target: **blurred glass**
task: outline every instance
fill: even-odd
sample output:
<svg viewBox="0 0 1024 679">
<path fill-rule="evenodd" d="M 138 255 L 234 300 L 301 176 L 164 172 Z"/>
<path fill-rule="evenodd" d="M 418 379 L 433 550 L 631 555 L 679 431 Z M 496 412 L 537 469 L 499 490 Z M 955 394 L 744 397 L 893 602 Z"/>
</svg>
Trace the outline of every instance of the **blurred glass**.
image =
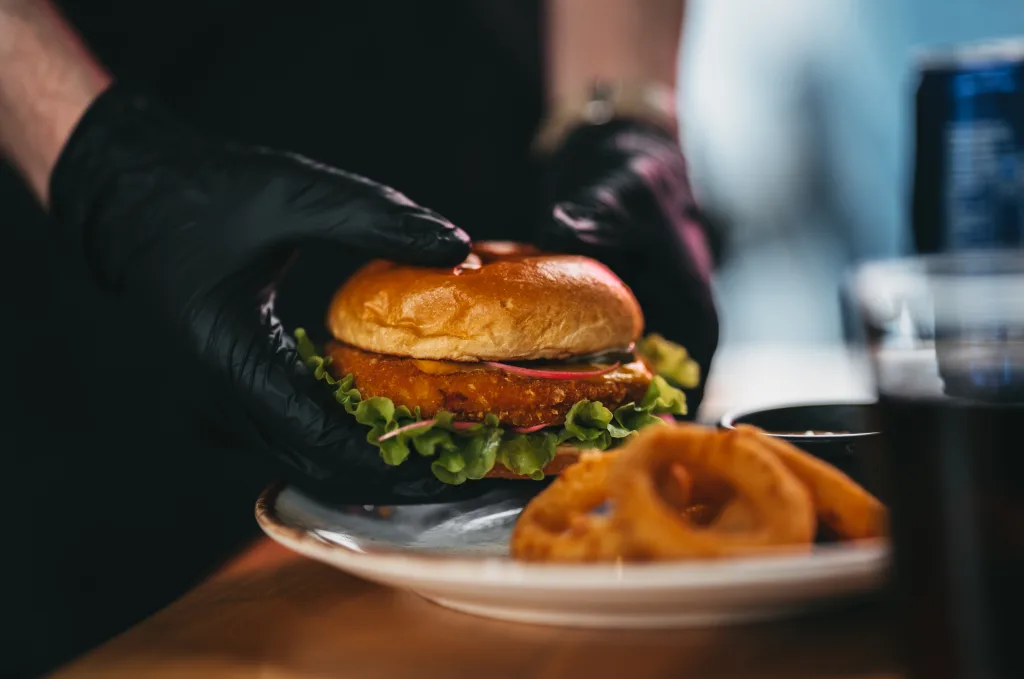
<svg viewBox="0 0 1024 679">
<path fill-rule="evenodd" d="M 1018 645 L 1017 622 L 1024 603 L 1024 453 L 1020 431 L 1024 416 L 1024 254 L 1005 251 L 960 253 L 868 263 L 858 268 L 851 279 L 851 296 L 859 315 L 877 386 L 884 474 L 881 496 L 891 509 L 894 556 L 894 596 L 902 623 L 908 678 L 1024 677 L 1024 652 Z"/>
</svg>

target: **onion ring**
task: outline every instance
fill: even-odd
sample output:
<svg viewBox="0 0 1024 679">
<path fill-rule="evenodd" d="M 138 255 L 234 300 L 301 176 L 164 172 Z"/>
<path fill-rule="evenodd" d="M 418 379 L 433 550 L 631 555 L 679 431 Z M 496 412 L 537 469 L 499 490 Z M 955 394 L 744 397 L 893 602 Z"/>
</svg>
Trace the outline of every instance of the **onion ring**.
<svg viewBox="0 0 1024 679">
<path fill-rule="evenodd" d="M 610 529 L 608 516 L 591 516 L 590 512 L 608 501 L 607 475 L 617 452 L 584 451 L 578 461 L 566 469 L 548 486 L 529 502 L 518 518 L 510 538 L 510 553 L 514 558 L 527 561 L 549 561 L 572 562 L 612 561 L 623 557 L 622 545 L 617 533 Z"/>
<path fill-rule="evenodd" d="M 755 511 L 747 501 L 741 498 L 735 498 L 723 506 L 711 522 L 709 526 L 712 531 L 735 532 L 741 532 L 753 530 L 757 525 L 757 520 Z"/>
<path fill-rule="evenodd" d="M 703 474 L 699 475 L 690 470 L 686 472 L 688 476 L 690 505 L 684 510 L 684 516 L 696 525 L 729 532 L 748 531 L 757 525 L 756 513 L 749 503 L 737 495 L 735 489 L 720 479 Z M 675 474 L 680 469 L 686 469 L 679 465 L 674 465 L 669 472 Z M 663 491 L 662 496 L 671 502 L 670 498 Z"/>
<path fill-rule="evenodd" d="M 613 529 L 611 516 L 590 513 L 608 501 L 608 475 L 618 451 L 602 452 L 590 450 L 582 452 L 577 462 L 565 470 L 547 487 L 528 503 L 519 516 L 510 538 L 510 553 L 514 558 L 526 561 L 571 562 L 613 561 L 629 557 L 618 533 Z M 689 500 L 690 479 L 681 467 L 674 465 L 662 487 L 668 495 L 683 505 Z"/>
<path fill-rule="evenodd" d="M 672 506 L 684 511 L 699 505 L 694 502 L 694 477 L 684 466 L 676 464 L 669 467 L 666 474 L 658 485 L 658 490 L 666 502 Z"/>
<path fill-rule="evenodd" d="M 736 430 L 748 435 L 757 436 L 766 447 L 807 487 L 814 501 L 818 520 L 830 529 L 838 538 L 851 540 L 881 537 L 887 533 L 887 510 L 880 501 L 841 471 L 791 444 L 783 440 L 766 434 L 761 429 L 748 425 L 737 425 Z"/>
<path fill-rule="evenodd" d="M 746 554 L 774 547 L 810 549 L 816 530 L 815 513 L 810 494 L 788 469 L 755 438 L 742 432 L 722 432 L 696 425 L 682 425 L 673 427 L 654 427 L 641 431 L 628 446 L 619 451 L 608 477 L 611 501 L 616 509 L 612 518 L 625 543 L 619 551 L 644 559 L 705 558 Z M 730 484 L 760 520 L 748 530 L 731 532 L 704 529 L 690 524 L 657 493 L 656 479 L 670 464 L 682 464 L 689 471 L 704 473 Z"/>
</svg>

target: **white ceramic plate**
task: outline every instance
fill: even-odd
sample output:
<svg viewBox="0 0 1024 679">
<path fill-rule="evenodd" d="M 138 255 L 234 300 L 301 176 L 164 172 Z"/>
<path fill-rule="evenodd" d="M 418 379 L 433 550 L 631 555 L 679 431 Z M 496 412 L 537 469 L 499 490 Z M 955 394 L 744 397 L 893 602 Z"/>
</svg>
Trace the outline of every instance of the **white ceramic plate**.
<svg viewBox="0 0 1024 679">
<path fill-rule="evenodd" d="M 257 502 L 256 519 L 270 537 L 295 551 L 371 581 L 412 591 L 445 607 L 483 616 L 529 623 L 584 627 L 637 628 L 705 626 L 757 620 L 795 614 L 825 603 L 867 595 L 878 589 L 885 578 L 889 550 L 883 541 L 821 547 L 809 554 L 690 563 L 627 565 L 552 566 L 517 563 L 507 558 L 507 539 L 518 513 L 535 490 L 534 484 L 512 482 L 510 486 L 461 503 L 391 507 L 328 507 L 291 488 L 269 488 Z"/>
</svg>

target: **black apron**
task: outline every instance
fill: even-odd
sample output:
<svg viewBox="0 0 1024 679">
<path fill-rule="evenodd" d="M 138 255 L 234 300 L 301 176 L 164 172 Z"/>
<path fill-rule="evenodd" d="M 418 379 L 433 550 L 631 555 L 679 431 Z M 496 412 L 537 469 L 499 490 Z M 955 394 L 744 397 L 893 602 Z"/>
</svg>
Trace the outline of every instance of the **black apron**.
<svg viewBox="0 0 1024 679">
<path fill-rule="evenodd" d="M 32 676 L 96 645 L 181 595 L 258 532 L 252 514 L 256 495 L 273 477 L 268 465 L 220 440 L 203 419 L 202 391 L 160 334 L 96 291 L 80 263 L 58 258 L 48 240 L 45 219 L 11 170 L 0 166 L 0 267 L 5 325 L 0 346 L 6 365 L 0 423 L 6 543 L 0 573 L 7 630 L 0 637 L 0 676 Z M 391 185 L 453 220 L 477 238 L 527 238 L 538 204 L 536 174 L 526 152 L 542 109 L 538 3 L 519 0 L 375 1 L 306 0 L 285 5 L 259 0 L 187 0 L 183 1 L 81 0 L 65 3 L 65 11 L 116 78 L 147 90 L 197 127 L 219 137 L 295 151 Z M 281 296 L 281 313 L 289 324 L 321 324 L 329 295 L 354 263 L 325 252 L 304 252 Z"/>
</svg>

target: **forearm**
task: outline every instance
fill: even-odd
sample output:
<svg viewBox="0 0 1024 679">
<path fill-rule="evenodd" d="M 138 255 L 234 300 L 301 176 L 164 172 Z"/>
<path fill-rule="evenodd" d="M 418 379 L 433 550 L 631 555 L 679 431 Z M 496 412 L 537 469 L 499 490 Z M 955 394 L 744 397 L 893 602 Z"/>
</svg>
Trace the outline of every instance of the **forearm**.
<svg viewBox="0 0 1024 679">
<path fill-rule="evenodd" d="M 588 91 L 595 81 L 613 81 L 652 84 L 674 90 L 677 76 L 677 63 L 683 19 L 685 0 L 548 0 L 547 61 L 547 94 L 551 103 L 577 99 Z"/>
<path fill-rule="evenodd" d="M 48 183 L 52 169 L 70 133 L 88 106 L 109 85 L 110 77 L 92 56 L 48 0 L 0 0 L 0 150 L 21 172 L 35 194 L 44 205 L 48 202 Z"/>
</svg>

